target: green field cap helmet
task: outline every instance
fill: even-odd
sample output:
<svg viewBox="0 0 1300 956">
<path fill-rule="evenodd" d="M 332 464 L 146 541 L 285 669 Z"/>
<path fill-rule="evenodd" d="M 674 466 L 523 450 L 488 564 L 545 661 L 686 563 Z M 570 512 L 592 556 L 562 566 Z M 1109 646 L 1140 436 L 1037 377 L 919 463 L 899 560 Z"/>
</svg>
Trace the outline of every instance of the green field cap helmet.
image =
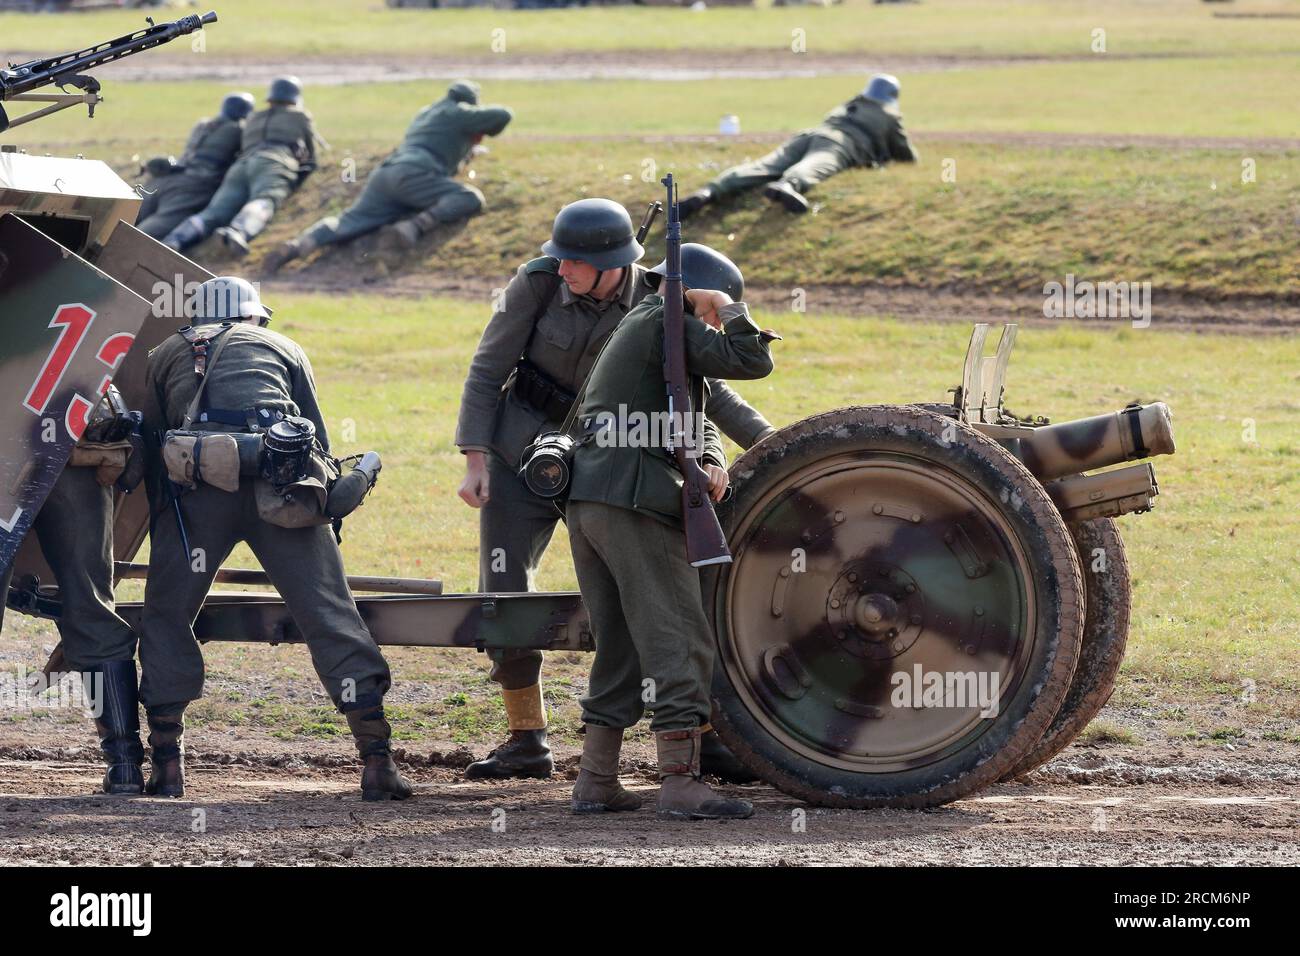
<svg viewBox="0 0 1300 956">
<path fill-rule="evenodd" d="M 557 259 L 581 260 L 602 271 L 628 266 L 644 256 L 644 248 L 637 242 L 631 218 L 624 207 L 616 202 L 601 198 L 588 198 L 566 205 L 555 217 L 551 238 L 540 247 L 544 254 Z"/>
<path fill-rule="evenodd" d="M 863 94 L 867 98 L 873 100 L 884 106 L 897 106 L 900 93 L 900 83 L 895 75 L 879 73 L 872 76 Z"/>
<path fill-rule="evenodd" d="M 293 105 L 299 105 L 301 101 L 301 84 L 298 78 L 292 75 L 275 78 L 271 84 L 267 97 L 268 101 L 274 103 L 285 103 Z"/>
<path fill-rule="evenodd" d="M 447 96 L 454 101 L 467 103 L 473 105 L 478 103 L 479 85 L 469 80 L 458 80 L 448 88 Z"/>
<path fill-rule="evenodd" d="M 737 302 L 743 299 L 744 287 L 743 276 L 737 265 L 724 255 L 708 246 L 696 243 L 682 243 L 681 252 L 683 286 L 689 289 L 715 290 L 724 292 Z M 666 259 L 649 271 L 652 275 L 663 277 L 667 270 Z"/>
</svg>

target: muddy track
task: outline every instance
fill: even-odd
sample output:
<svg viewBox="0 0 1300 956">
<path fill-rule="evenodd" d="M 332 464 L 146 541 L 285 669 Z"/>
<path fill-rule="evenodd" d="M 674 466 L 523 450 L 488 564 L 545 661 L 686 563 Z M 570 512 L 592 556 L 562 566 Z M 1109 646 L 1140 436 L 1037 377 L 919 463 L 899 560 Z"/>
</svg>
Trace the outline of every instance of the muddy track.
<svg viewBox="0 0 1300 956">
<path fill-rule="evenodd" d="M 1042 315 L 1043 295 L 1033 292 L 1009 293 L 957 287 L 920 288 L 873 285 L 826 285 L 805 287 L 807 315 L 884 316 L 931 322 L 1013 321 L 1042 326 L 1066 321 L 1091 322 L 1117 329 L 1129 326 L 1127 320 L 1054 320 Z M 1174 294 L 1164 295 L 1153 295 L 1151 329 L 1244 334 L 1293 334 L 1300 329 L 1300 299 L 1229 299 L 1213 301 Z M 328 254 L 305 269 L 286 277 L 261 280 L 267 294 L 279 292 L 308 293 L 343 293 L 415 298 L 437 295 L 490 303 L 493 287 L 501 285 L 501 278 L 409 273 L 397 277 L 339 281 L 339 272 Z M 749 287 L 746 298 L 753 304 L 773 312 L 789 312 L 791 298 L 789 288 Z"/>
<path fill-rule="evenodd" d="M 1300 862 L 1300 787 L 1293 754 L 1119 757 L 1072 750 L 1023 783 L 1005 784 L 937 810 L 854 812 L 807 807 L 764 785 L 726 788 L 755 802 L 758 811 L 751 821 L 689 824 L 662 821 L 648 808 L 633 814 L 575 817 L 568 812 L 568 794 L 577 756 L 565 753 L 557 777 L 547 782 L 465 783 L 446 758 L 404 757 L 405 768 L 416 784 L 416 798 L 401 804 L 364 804 L 358 799 L 355 764 L 339 747 L 329 755 L 208 751 L 200 743 L 189 759 L 189 793 L 184 799 L 110 798 L 92 793 L 100 772 L 89 747 L 67 751 L 9 747 L 0 752 L 0 863 L 265 865 L 472 864 L 784 865 L 815 864 L 1066 864 L 1295 865 Z M 652 803 L 655 789 L 646 755 L 636 752 L 623 781 Z"/>
<path fill-rule="evenodd" d="M 568 52 L 555 54 L 491 53 L 472 55 L 415 55 L 342 57 L 338 55 L 294 56 L 293 69 L 309 86 L 452 79 L 465 75 L 481 81 L 630 80 L 681 81 L 716 79 L 775 79 L 843 75 L 864 76 L 877 71 L 914 74 L 1039 64 L 1098 62 L 1098 56 L 1090 52 L 1055 56 L 1026 56 L 950 54 L 812 53 L 795 54 L 786 48 L 739 50 L 641 50 Z M 265 83 L 284 72 L 284 60 L 210 54 L 199 57 L 162 54 L 146 62 L 131 61 L 113 65 L 106 76 L 121 81 L 175 82 L 190 81 Z M 1105 61 L 1213 58 L 1213 54 L 1185 53 L 1106 54 Z M 46 54 L 7 53 L 6 57 L 16 63 Z M 1260 56 L 1293 56 L 1285 52 Z"/>
</svg>

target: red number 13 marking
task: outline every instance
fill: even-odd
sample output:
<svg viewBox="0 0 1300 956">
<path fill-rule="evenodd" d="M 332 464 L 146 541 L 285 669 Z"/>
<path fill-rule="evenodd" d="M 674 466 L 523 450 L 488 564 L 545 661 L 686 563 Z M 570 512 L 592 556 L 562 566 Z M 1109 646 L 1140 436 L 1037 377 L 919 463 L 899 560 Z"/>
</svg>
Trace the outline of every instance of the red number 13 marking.
<svg viewBox="0 0 1300 956">
<path fill-rule="evenodd" d="M 97 314 L 82 303 L 59 306 L 48 327 L 60 329 L 59 336 L 23 403 L 26 408 L 38 415 L 43 414 Z M 102 379 L 96 393 L 96 400 L 107 390 L 113 372 L 129 350 L 135 338 L 131 333 L 121 332 L 109 336 L 101 345 L 95 357 L 110 370 Z M 80 440 L 95 403 L 75 393 L 65 413 L 64 422 L 65 426 L 74 439 Z"/>
<path fill-rule="evenodd" d="M 23 403 L 26 408 L 37 415 L 43 414 L 49 401 L 61 381 L 68 366 L 89 329 L 96 313 L 84 305 L 78 303 L 60 306 L 49 324 L 49 328 L 59 328 L 59 336 Z"/>
</svg>

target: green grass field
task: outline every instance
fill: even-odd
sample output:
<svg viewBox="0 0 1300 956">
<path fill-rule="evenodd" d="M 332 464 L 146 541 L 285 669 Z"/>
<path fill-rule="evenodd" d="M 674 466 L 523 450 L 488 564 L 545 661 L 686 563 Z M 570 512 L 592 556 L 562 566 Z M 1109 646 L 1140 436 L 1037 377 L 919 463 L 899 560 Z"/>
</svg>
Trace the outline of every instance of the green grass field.
<svg viewBox="0 0 1300 956">
<path fill-rule="evenodd" d="M 922 5 L 876 6 L 865 0 L 849 0 L 837 7 L 772 7 L 767 0 L 759 0 L 758 8 L 721 8 L 699 13 L 678 9 L 619 7 L 548 11 L 456 10 L 389 10 L 376 0 L 212 0 L 198 9 L 216 8 L 221 21 L 206 31 L 207 51 L 226 57 L 458 54 L 491 54 L 494 30 L 505 30 L 506 55 L 601 50 L 758 49 L 790 51 L 793 30 L 804 30 L 808 52 L 862 52 L 864 56 L 888 54 L 955 54 L 985 56 L 1074 55 L 1090 53 L 1094 29 L 1105 29 L 1107 52 L 1124 55 L 1239 52 L 1262 54 L 1300 51 L 1300 22 L 1286 19 L 1219 19 L 1212 16 L 1216 8 L 1185 0 L 1099 0 L 1095 2 L 927 0 Z M 58 17 L 0 14 L 0 33 L 10 50 L 72 49 L 134 29 L 142 23 L 143 12 L 117 11 Z M 1295 0 L 1254 0 L 1250 10 L 1296 12 Z M 189 54 L 189 45 L 180 40 L 156 55 L 176 58 Z"/>
<path fill-rule="evenodd" d="M 1144 133 L 1171 136 L 1287 136 L 1295 133 L 1290 61 L 1219 60 L 1027 65 L 918 76 L 907 81 L 908 125 L 918 137 L 921 164 L 843 174 L 817 191 L 820 213 L 794 222 L 755 194 L 693 222 L 694 237 L 722 245 L 745 265 L 753 281 L 776 286 L 874 282 L 1032 290 L 1064 275 L 1147 280 L 1158 293 L 1290 297 L 1300 265 L 1295 223 L 1300 195 L 1300 150 L 1181 150 L 1170 147 L 1071 148 L 957 141 L 931 131 L 992 133 Z M 474 182 L 486 192 L 493 212 L 409 266 L 487 277 L 532 254 L 560 205 L 582 195 L 607 195 L 637 209 L 657 193 L 657 177 L 672 169 L 686 189 L 702 184 L 725 166 L 762 153 L 856 88 L 842 77 L 783 81 L 552 83 L 492 83 L 486 96 L 512 105 L 519 119 L 476 165 Z M 308 89 L 308 102 L 332 148 L 323 168 L 283 210 L 257 252 L 352 203 L 370 169 L 388 152 L 430 90 L 409 82 Z M 120 84 L 109 87 L 109 99 L 94 122 L 72 112 L 16 131 L 8 138 L 32 151 L 80 152 L 106 159 L 135 182 L 132 157 L 179 150 L 193 117 L 213 108 L 227 88 L 211 84 Z M 735 111 L 758 140 L 671 141 L 672 133 L 709 134 L 722 113 Z M 619 104 L 614 126 L 601 112 L 607 103 Z M 943 180 L 946 159 L 955 162 L 956 183 Z M 1254 182 L 1242 182 L 1245 162 L 1254 163 Z M 1081 72 L 1087 95 L 1073 95 Z"/>
</svg>

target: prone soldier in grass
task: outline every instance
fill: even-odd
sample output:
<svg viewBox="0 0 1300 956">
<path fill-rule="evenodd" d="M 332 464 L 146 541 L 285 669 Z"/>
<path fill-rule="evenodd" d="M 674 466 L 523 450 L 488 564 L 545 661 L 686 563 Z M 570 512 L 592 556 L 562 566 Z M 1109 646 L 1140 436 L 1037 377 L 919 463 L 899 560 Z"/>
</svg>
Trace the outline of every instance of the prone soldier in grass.
<svg viewBox="0 0 1300 956">
<path fill-rule="evenodd" d="M 150 177 L 135 224 L 137 228 L 156 239 L 162 239 L 185 219 L 203 210 L 221 185 L 224 175 L 239 155 L 245 119 L 255 108 L 255 100 L 250 93 L 233 93 L 223 98 L 219 115 L 201 120 L 194 126 L 179 162 L 169 156 L 152 158 L 144 166 Z"/>
<path fill-rule="evenodd" d="M 503 293 L 478 345 L 464 386 L 455 441 L 466 457 L 466 475 L 459 488 L 460 498 L 480 512 L 480 592 L 518 592 L 534 590 L 534 575 L 561 515 L 552 501 L 533 494 L 518 476 L 521 455 L 539 434 L 560 428 L 604 342 L 654 286 L 655 276 L 636 263 L 644 254 L 625 208 L 610 200 L 592 198 L 569 204 L 555 217 L 551 239 L 542 246 L 544 256 L 522 265 Z M 548 777 L 554 766 L 546 735 L 547 719 L 540 684 L 541 650 L 492 650 L 492 679 L 501 685 L 510 731 L 508 740 L 466 770 L 469 778 Z M 710 380 L 709 418 L 738 445 L 747 449 L 774 431 L 770 423 L 721 380 Z M 706 771 L 734 780 L 753 779 L 712 733 L 705 740 Z"/>
<path fill-rule="evenodd" d="M 478 106 L 479 85 L 467 81 L 458 81 L 449 88 L 445 97 L 420 111 L 408 128 L 402 144 L 369 175 L 359 199 L 340 216 L 326 216 L 297 237 L 281 245 L 269 255 L 264 266 L 273 273 L 291 260 L 307 255 L 324 245 L 345 242 L 382 228 L 391 245 L 401 248 L 414 246 L 421 236 L 442 225 L 456 224 L 482 212 L 485 200 L 481 190 L 453 178 L 467 164 L 484 137 L 500 135 L 514 115 L 504 106 Z"/>
<path fill-rule="evenodd" d="M 169 232 L 162 241 L 180 252 L 194 245 L 216 231 L 229 252 L 241 257 L 249 252 L 249 244 L 269 223 L 280 205 L 296 191 L 317 166 L 316 149 L 319 139 L 311 114 L 302 107 L 301 85 L 295 76 L 275 78 L 268 91 L 267 107 L 247 118 L 243 129 L 239 156 L 226 173 L 219 188 L 202 210 L 187 218 Z"/>
<path fill-rule="evenodd" d="M 919 158 L 908 139 L 898 107 L 899 85 L 897 78 L 887 74 L 874 74 L 863 92 L 827 114 L 820 125 L 801 132 L 761 159 L 729 168 L 709 184 L 680 202 L 680 216 L 684 220 L 716 200 L 763 185 L 765 196 L 795 215 L 806 213 L 810 207 L 805 194 L 817 184 L 846 169 L 861 166 L 876 168 L 892 162 L 916 162 Z"/>
</svg>

